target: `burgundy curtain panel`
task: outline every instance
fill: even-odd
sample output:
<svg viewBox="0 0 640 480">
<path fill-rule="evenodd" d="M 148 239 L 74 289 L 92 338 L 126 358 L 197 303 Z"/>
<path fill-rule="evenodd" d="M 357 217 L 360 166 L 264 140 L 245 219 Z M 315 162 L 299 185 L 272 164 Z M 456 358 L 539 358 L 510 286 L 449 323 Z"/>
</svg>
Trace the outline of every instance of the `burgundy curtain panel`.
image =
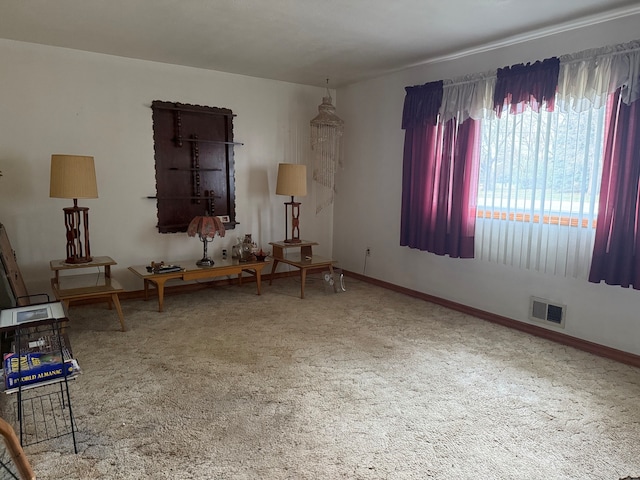
<svg viewBox="0 0 640 480">
<path fill-rule="evenodd" d="M 437 118 L 442 99 L 442 82 L 433 82 L 417 87 L 407 87 L 402 125 L 405 130 L 405 139 L 403 163 L 403 184 L 401 222 L 401 245 L 455 258 L 474 258 L 475 209 L 478 167 L 480 123 L 470 119 L 459 125 L 454 118 L 445 124 L 437 124 Z"/>
<path fill-rule="evenodd" d="M 640 203 L 639 194 L 640 172 L 640 100 L 627 105 L 620 101 L 620 90 L 608 96 L 603 167 L 593 255 L 589 278 L 590 282 L 599 283 L 604 280 L 607 284 L 640 289 Z"/>
</svg>

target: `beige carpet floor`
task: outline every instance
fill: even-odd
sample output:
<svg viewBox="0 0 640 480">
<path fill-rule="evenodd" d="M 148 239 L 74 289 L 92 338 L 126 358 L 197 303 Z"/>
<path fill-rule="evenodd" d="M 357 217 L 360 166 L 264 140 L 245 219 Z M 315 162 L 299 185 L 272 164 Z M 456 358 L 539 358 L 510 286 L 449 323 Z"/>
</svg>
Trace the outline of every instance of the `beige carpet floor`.
<svg viewBox="0 0 640 480">
<path fill-rule="evenodd" d="M 133 300 L 122 302 L 129 331 L 120 333 L 115 314 L 101 305 L 71 307 L 69 336 L 84 374 L 71 384 L 72 402 L 79 430 L 77 456 L 68 437 L 27 447 L 26 452 L 40 479 L 612 479 L 640 475 L 640 370 L 347 278 L 347 293 L 327 293 L 320 278 L 309 281 L 306 300 L 300 300 L 297 279 L 285 278 L 263 286 L 263 296 L 256 296 L 254 285 L 216 287 L 165 298 L 165 313 L 158 313 L 156 301 Z M 12 398 L 2 398 L 4 410 Z"/>
</svg>

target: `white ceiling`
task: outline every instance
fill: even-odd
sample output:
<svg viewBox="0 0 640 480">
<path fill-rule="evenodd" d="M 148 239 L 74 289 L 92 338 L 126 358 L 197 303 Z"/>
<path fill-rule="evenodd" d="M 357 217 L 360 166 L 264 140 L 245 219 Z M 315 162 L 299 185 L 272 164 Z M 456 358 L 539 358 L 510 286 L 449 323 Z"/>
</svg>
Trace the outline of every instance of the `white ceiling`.
<svg viewBox="0 0 640 480">
<path fill-rule="evenodd" d="M 120 56 L 209 69 L 311 85 L 323 86 L 328 77 L 333 88 L 413 65 L 466 54 L 640 12 L 640 2 L 636 0 L 189 0 L 0 0 L 0 38 L 51 45 Z"/>
</svg>

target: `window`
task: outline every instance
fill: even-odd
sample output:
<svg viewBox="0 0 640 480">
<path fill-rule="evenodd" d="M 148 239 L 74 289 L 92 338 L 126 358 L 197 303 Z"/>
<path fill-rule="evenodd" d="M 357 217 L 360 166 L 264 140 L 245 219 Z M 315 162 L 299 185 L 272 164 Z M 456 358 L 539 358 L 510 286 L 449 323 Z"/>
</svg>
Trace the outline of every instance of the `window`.
<svg viewBox="0 0 640 480">
<path fill-rule="evenodd" d="M 493 71 L 407 87 L 401 127 L 406 130 L 403 158 L 403 188 L 400 245 L 453 257 L 482 259 L 529 270 L 640 288 L 640 242 L 640 202 L 637 195 L 640 173 L 637 156 L 640 133 L 640 40 L 503 68 Z"/>
<path fill-rule="evenodd" d="M 537 113 L 527 106 L 520 112 L 513 114 L 506 107 L 500 118 L 483 119 L 482 127 L 477 204 L 476 240 L 476 257 L 538 271 L 576 277 L 587 277 L 592 250 L 601 172 L 605 106 L 578 112 L 557 101 L 553 113 L 542 109 Z"/>
</svg>

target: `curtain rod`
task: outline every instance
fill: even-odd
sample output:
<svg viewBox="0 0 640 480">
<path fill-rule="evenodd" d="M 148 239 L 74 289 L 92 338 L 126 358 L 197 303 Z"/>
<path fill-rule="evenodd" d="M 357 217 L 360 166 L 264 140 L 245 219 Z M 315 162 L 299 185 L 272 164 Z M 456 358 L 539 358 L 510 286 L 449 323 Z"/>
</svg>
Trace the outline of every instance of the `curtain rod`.
<svg viewBox="0 0 640 480">
<path fill-rule="evenodd" d="M 588 52 L 592 50 L 586 50 L 572 54 L 564 54 L 558 57 L 561 65 L 571 64 L 585 61 L 594 58 L 600 58 L 609 56 L 626 54 L 637 51 L 640 51 L 640 45 L 622 50 L 596 54 L 571 60 L 563 61 L 562 57 L 577 55 L 579 55 L 584 52 Z M 492 79 L 497 77 L 497 73 L 493 72 L 486 72 L 484 73 L 472 74 L 478 78 L 472 78 L 458 77 L 450 80 L 444 80 L 443 88 L 445 89 L 451 87 L 478 82 L 479 81 Z M 622 44 L 612 46 L 603 48 L 601 49 L 614 48 Z M 591 49 L 595 51 L 600 49 Z"/>
<path fill-rule="evenodd" d="M 622 50 L 603 53 L 597 53 L 593 55 L 589 56 L 585 55 L 586 56 L 582 58 L 578 58 L 571 60 L 563 61 L 561 57 L 566 57 L 583 54 L 582 53 L 591 51 L 592 50 L 587 50 L 573 54 L 565 54 L 558 57 L 561 61 L 561 65 L 575 63 L 587 60 L 593 58 L 603 58 L 603 57 L 620 55 L 630 53 L 637 51 L 640 51 L 640 45 L 635 47 L 629 48 Z M 613 48 L 611 47 L 602 47 L 605 48 Z M 615 46 L 612 47 L 615 48 Z"/>
</svg>

